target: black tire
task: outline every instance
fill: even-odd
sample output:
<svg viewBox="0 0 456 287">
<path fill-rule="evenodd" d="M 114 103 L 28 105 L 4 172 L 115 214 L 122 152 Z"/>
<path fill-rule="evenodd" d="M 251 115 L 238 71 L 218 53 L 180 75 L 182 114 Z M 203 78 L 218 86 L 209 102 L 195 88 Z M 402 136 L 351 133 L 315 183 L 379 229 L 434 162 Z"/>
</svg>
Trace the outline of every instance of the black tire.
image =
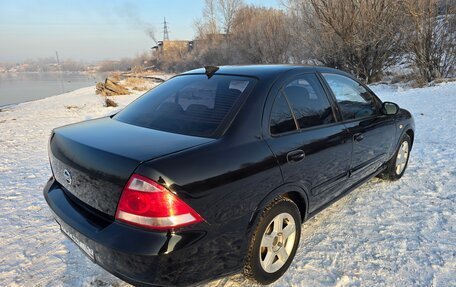
<svg viewBox="0 0 456 287">
<path fill-rule="evenodd" d="M 408 165 L 408 161 L 409 161 L 412 144 L 410 136 L 408 134 L 404 134 L 395 153 L 391 159 L 387 162 L 387 166 L 385 170 L 381 173 L 380 173 L 378 177 L 382 178 L 382 179 L 391 181 L 395 181 L 401 178 L 403 175 Z M 405 142 L 409 143 L 408 144 L 408 155 L 404 167 L 400 173 L 397 173 L 396 169 L 396 165 L 397 157 L 402 145 Z"/>
<path fill-rule="evenodd" d="M 262 212 L 250 240 L 250 243 L 244 266 L 244 273 L 245 277 L 257 283 L 265 285 L 273 283 L 283 275 L 289 267 L 294 257 L 299 244 L 301 229 L 301 217 L 299 209 L 293 201 L 284 197 L 279 197 L 269 204 Z M 288 258 L 283 266 L 275 272 L 271 273 L 267 272 L 262 266 L 260 260 L 260 249 L 262 240 L 267 228 L 270 228 L 273 220 L 277 215 L 286 213 L 294 219 L 295 226 L 294 243 Z M 285 248 L 286 240 L 284 246 L 278 248 Z M 275 260 L 280 260 L 277 256 Z M 289 225 L 285 225 L 284 230 L 287 226 Z"/>
</svg>

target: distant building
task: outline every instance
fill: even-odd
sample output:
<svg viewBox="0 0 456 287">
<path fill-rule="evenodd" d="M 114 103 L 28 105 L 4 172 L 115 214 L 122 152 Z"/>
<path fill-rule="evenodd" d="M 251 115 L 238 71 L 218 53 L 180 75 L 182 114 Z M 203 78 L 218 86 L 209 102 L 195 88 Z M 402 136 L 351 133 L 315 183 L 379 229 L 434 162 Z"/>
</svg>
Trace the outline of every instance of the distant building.
<svg viewBox="0 0 456 287">
<path fill-rule="evenodd" d="M 185 40 L 170 40 L 158 41 L 157 45 L 151 48 L 162 55 L 179 53 L 180 54 L 186 53 L 195 50 L 200 49 L 204 49 L 204 47 L 210 46 L 214 43 L 222 43 L 227 41 L 227 34 L 217 33 L 219 34 L 209 34 L 204 37 L 206 38 L 199 38 L 191 41 Z"/>
<path fill-rule="evenodd" d="M 192 44 L 190 44 L 194 41 L 182 40 L 166 40 L 162 41 L 158 41 L 158 45 L 151 48 L 154 50 L 162 54 L 173 53 L 186 53 L 190 51 L 191 49 Z"/>
<path fill-rule="evenodd" d="M 189 42 L 190 49 L 188 50 L 194 50 L 203 49 L 206 47 L 210 46 L 215 43 L 223 43 L 227 41 L 227 34 L 219 33 L 215 34 L 208 34 L 203 38 L 198 38 L 194 40 Z"/>
</svg>

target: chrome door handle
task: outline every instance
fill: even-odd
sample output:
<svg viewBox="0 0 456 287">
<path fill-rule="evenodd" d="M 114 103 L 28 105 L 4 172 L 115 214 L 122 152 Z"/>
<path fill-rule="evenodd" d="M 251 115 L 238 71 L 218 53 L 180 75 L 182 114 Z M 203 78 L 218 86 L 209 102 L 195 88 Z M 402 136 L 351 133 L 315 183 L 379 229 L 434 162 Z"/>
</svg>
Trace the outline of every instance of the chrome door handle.
<svg viewBox="0 0 456 287">
<path fill-rule="evenodd" d="M 287 155 L 287 161 L 290 162 L 297 162 L 303 160 L 305 156 L 305 154 L 303 150 L 296 150 L 289 152 Z"/>
<path fill-rule="evenodd" d="M 355 133 L 353 136 L 354 141 L 360 142 L 361 141 L 365 138 L 364 137 L 362 133 Z"/>
</svg>

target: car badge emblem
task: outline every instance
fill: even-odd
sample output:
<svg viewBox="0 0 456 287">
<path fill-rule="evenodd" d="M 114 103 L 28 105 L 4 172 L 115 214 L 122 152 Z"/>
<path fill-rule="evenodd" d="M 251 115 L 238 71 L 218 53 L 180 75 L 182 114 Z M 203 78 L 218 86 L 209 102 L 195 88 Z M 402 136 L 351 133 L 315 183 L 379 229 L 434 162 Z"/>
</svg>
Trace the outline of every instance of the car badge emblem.
<svg viewBox="0 0 456 287">
<path fill-rule="evenodd" d="M 67 183 L 70 184 L 71 184 L 72 180 L 71 174 L 66 168 L 63 173 L 64 175 L 64 177 Z"/>
</svg>

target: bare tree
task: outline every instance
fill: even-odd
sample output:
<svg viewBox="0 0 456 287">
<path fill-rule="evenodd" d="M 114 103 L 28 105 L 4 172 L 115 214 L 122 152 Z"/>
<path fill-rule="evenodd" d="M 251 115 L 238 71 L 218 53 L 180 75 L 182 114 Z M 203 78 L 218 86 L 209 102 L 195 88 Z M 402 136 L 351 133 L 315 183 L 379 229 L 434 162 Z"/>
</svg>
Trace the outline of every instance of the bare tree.
<svg viewBox="0 0 456 287">
<path fill-rule="evenodd" d="M 315 51 L 309 48 L 327 47 L 320 42 L 317 46 L 317 42 L 321 40 L 325 40 L 325 38 L 319 36 L 320 28 L 316 21 L 311 3 L 309 1 L 283 0 L 281 3 L 285 8 L 287 15 L 287 25 L 290 36 L 290 45 L 289 49 L 290 59 L 291 63 L 306 64 L 327 63 L 327 61 L 319 61 L 315 55 L 323 55 L 322 51 Z M 330 65 L 334 67 L 339 65 Z"/>
<path fill-rule="evenodd" d="M 206 0 L 203 12 L 203 18 L 195 22 L 195 24 L 197 39 L 194 44 L 194 50 L 192 53 L 194 66 L 197 62 L 201 65 L 220 65 L 233 63 L 233 59 L 232 54 L 233 50 L 229 42 L 230 38 L 229 36 L 234 18 L 240 8 L 243 4 L 242 0 Z M 220 33 L 220 27 L 223 27 L 225 33 Z"/>
<path fill-rule="evenodd" d="M 220 14 L 221 15 L 223 27 L 225 34 L 230 34 L 230 33 L 233 23 L 235 16 L 238 11 L 244 4 L 242 0 L 218 0 L 219 15 Z"/>
<path fill-rule="evenodd" d="M 218 23 L 217 18 L 217 9 L 216 0 L 205 0 L 205 5 L 203 9 L 203 24 L 204 33 L 207 34 L 215 34 L 219 33 Z"/>
<path fill-rule="evenodd" d="M 289 37 L 289 33 L 287 29 L 286 15 L 281 11 L 276 9 L 251 6 L 245 6 L 239 10 L 233 22 L 232 36 L 235 43 L 235 48 L 238 54 L 238 63 L 246 64 L 247 63 L 284 63 L 288 62 Z"/>
<path fill-rule="evenodd" d="M 295 25 L 292 33 L 295 43 L 299 44 L 310 53 L 312 58 L 326 65 L 348 70 L 367 82 L 375 81 L 380 77 L 384 68 L 395 63 L 403 47 L 403 35 L 400 30 L 402 18 L 400 14 L 400 6 L 397 0 L 340 0 L 336 1 L 328 0 L 289 0 L 288 12 Z"/>
<path fill-rule="evenodd" d="M 411 36 L 408 42 L 407 47 L 411 54 L 411 58 L 418 70 L 419 74 L 424 81 L 429 82 L 440 77 L 447 77 L 454 73 L 456 62 L 456 18 L 454 1 L 422 0 L 403 0 L 402 3 L 404 8 L 410 19 L 411 25 Z"/>
</svg>

